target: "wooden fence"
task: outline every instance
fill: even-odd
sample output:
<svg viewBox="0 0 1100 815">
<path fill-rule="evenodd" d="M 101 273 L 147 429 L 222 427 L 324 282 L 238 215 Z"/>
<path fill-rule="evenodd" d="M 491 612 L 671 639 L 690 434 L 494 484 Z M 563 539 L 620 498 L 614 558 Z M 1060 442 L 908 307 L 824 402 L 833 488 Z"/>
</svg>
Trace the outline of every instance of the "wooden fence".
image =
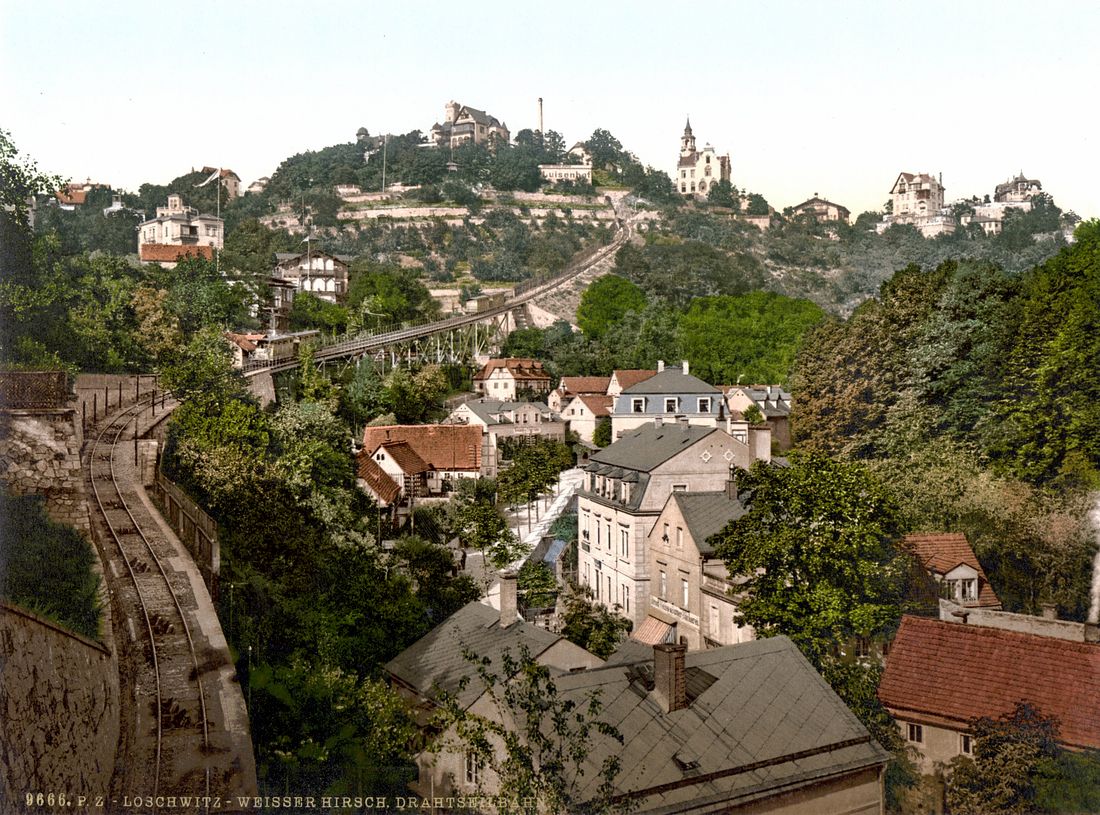
<svg viewBox="0 0 1100 815">
<path fill-rule="evenodd" d="M 174 483 L 158 470 L 154 484 L 154 493 L 164 510 L 166 518 L 192 556 L 215 603 L 218 599 L 218 582 L 220 570 L 220 552 L 216 522 Z"/>
</svg>

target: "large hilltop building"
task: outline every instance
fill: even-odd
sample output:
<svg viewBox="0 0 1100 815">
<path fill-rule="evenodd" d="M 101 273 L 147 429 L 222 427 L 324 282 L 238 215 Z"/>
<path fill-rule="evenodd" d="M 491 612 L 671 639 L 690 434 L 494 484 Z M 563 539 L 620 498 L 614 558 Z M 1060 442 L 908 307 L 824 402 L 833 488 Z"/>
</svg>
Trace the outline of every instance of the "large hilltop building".
<svg viewBox="0 0 1100 815">
<path fill-rule="evenodd" d="M 875 228 L 880 233 L 893 224 L 908 224 L 916 227 L 924 237 L 933 237 L 940 234 L 952 234 L 955 228 L 955 217 L 944 208 L 944 188 L 942 184 L 942 173 L 938 178 L 930 174 L 901 172 L 890 190 L 892 211 Z"/>
<path fill-rule="evenodd" d="M 438 147 L 457 147 L 465 143 L 486 144 L 495 139 L 508 143 L 510 139 L 510 133 L 506 125 L 493 116 L 484 111 L 460 104 L 452 100 L 445 105 L 445 115 L 443 123 L 435 123 L 430 130 L 432 142 Z"/>
<path fill-rule="evenodd" d="M 211 259 L 215 249 L 219 250 L 223 247 L 224 231 L 224 220 L 211 214 L 200 214 L 197 209 L 184 205 L 181 195 L 173 194 L 168 197 L 167 207 L 157 207 L 155 217 L 142 223 L 138 228 L 139 240 L 139 257 L 144 262 L 155 262 L 170 269 L 182 257 L 189 255 Z"/>
<path fill-rule="evenodd" d="M 680 156 L 677 167 L 676 183 L 681 194 L 690 197 L 707 195 L 712 186 L 722 180 L 730 181 L 731 175 L 729 154 L 719 156 L 711 144 L 706 144 L 701 151 L 696 148 L 696 141 L 688 118 L 681 140 Z"/>
<path fill-rule="evenodd" d="M 986 195 L 986 203 L 974 203 L 972 213 L 963 214 L 960 218 L 961 225 L 977 224 L 986 234 L 995 235 L 1000 234 L 1003 228 L 1003 223 L 1007 210 L 1014 209 L 1026 212 L 1032 208 L 1032 198 L 1042 192 L 1042 185 L 1039 179 L 1027 179 L 1021 171 L 1018 175 L 996 186 L 992 203 Z"/>
</svg>

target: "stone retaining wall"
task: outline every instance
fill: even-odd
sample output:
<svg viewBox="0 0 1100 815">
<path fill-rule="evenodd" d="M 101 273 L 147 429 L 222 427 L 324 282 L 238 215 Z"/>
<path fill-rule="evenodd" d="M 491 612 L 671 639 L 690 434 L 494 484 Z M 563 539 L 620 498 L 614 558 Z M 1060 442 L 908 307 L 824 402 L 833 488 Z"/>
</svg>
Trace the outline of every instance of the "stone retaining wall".
<svg viewBox="0 0 1100 815">
<path fill-rule="evenodd" d="M 19 607 L 0 601 L 0 812 L 42 811 L 92 812 L 95 795 L 107 795 L 114 768 L 119 731 L 119 687 L 117 665 L 113 652 L 99 643 L 80 636 Z M 87 806 L 51 807 L 25 807 L 27 793 L 48 795 L 52 793 L 87 794 Z"/>
<path fill-rule="evenodd" d="M 87 533 L 90 528 L 81 463 L 83 436 L 77 411 L 70 408 L 60 409 L 13 410 L 0 411 L 0 479 L 17 495 L 36 494 L 45 496 L 47 511 L 53 519 L 73 526 Z"/>
</svg>

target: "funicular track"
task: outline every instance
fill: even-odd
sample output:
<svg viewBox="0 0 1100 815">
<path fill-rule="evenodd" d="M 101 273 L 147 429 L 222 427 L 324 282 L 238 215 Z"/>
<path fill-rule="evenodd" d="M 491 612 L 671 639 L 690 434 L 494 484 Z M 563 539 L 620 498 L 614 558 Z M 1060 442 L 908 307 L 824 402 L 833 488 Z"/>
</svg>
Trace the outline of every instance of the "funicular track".
<svg viewBox="0 0 1100 815">
<path fill-rule="evenodd" d="M 181 598 L 190 598 L 183 574 L 164 565 L 178 553 L 131 487 L 137 478 L 120 478 L 120 471 L 131 466 L 130 427 L 136 435 L 141 415 L 153 405 L 147 398 L 107 418 L 86 446 L 88 477 L 97 512 L 93 511 L 102 553 L 108 566 L 113 604 L 126 622 L 121 638 L 129 637 L 131 669 L 133 737 L 127 748 L 126 793 L 153 805 L 141 809 L 152 812 L 164 812 L 168 795 L 210 799 L 210 724 L 201 663 L 206 660 L 196 647 Z"/>
<path fill-rule="evenodd" d="M 433 321 L 428 320 L 370 331 L 321 346 L 315 350 L 315 359 L 320 362 L 347 357 L 356 357 L 398 344 L 431 336 L 496 318 L 552 291 L 571 281 L 593 266 L 610 258 L 629 240 L 633 233 L 633 225 L 628 221 L 623 221 L 610 244 L 597 249 L 581 261 L 573 263 L 567 270 L 549 278 L 533 279 L 517 286 L 513 294 L 504 304 L 475 313 L 457 315 Z M 274 360 L 254 360 L 247 363 L 244 369 L 244 376 L 254 376 L 265 373 L 274 373 L 295 368 L 298 364 L 297 357 Z"/>
</svg>

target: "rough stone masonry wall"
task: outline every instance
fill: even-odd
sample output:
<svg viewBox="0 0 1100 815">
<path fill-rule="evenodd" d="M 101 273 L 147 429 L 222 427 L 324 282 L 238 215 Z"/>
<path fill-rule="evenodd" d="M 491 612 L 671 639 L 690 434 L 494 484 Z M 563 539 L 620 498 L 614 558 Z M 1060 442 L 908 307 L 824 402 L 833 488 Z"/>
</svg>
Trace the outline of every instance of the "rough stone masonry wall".
<svg viewBox="0 0 1100 815">
<path fill-rule="evenodd" d="M 0 601 L 0 812 L 36 811 L 34 807 L 25 807 L 26 795 L 67 793 L 88 795 L 87 807 L 64 807 L 67 812 L 93 811 L 94 796 L 107 794 L 114 768 L 119 729 L 119 692 L 117 667 L 112 653 L 100 644 L 70 632 L 21 608 Z M 62 811 L 52 806 L 38 811 Z"/>
<path fill-rule="evenodd" d="M 81 464 L 81 450 L 83 436 L 76 410 L 67 409 L 0 410 L 0 478 L 15 495 L 36 494 L 45 496 L 47 511 L 53 519 L 73 526 L 87 533 L 90 529 Z"/>
</svg>

